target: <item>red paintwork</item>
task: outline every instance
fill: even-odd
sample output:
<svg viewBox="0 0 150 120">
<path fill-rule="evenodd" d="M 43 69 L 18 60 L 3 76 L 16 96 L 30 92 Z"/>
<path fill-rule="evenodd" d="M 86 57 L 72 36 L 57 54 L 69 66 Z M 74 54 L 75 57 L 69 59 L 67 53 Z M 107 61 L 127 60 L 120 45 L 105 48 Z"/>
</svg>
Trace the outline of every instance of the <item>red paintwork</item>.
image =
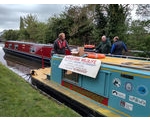
<svg viewBox="0 0 150 120">
<path fill-rule="evenodd" d="M 32 54 L 38 56 L 42 57 L 43 56 L 44 58 L 48 57 L 46 58 L 51 58 L 51 52 L 53 48 L 53 45 L 51 44 L 47 45 L 49 44 L 40 44 L 27 42 L 13 41 L 6 41 L 5 44 L 4 48 L 8 48 L 12 50 L 26 53 L 32 55 Z M 68 55 L 71 54 L 69 50 L 66 50 L 66 54 Z M 31 48 L 34 48 L 35 50 L 35 52 L 31 52 Z M 15 49 L 15 45 L 18 45 L 18 49 Z M 12 45 L 10 48 L 9 45 L 12 44 Z"/>
<path fill-rule="evenodd" d="M 101 99 L 101 101 L 97 100 L 99 99 L 94 99 L 93 96 L 95 96 L 95 93 L 93 93 L 83 88 L 70 83 L 63 80 L 61 82 L 62 87 L 63 86 L 69 88 L 69 89 L 77 92 L 85 96 L 87 96 L 87 97 L 97 101 L 98 102 L 102 103 L 104 105 L 108 106 L 108 98 L 104 97 L 99 95 Z M 86 91 L 87 91 L 93 94 L 94 95 L 86 94 Z M 68 85 L 65 85 L 66 82 Z"/>
</svg>

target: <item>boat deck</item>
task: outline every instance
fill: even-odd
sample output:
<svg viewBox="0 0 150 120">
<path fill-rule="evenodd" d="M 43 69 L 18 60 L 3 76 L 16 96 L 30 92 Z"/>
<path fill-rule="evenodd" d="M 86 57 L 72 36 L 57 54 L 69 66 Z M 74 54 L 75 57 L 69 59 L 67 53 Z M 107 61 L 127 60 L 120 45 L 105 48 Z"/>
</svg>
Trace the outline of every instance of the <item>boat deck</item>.
<svg viewBox="0 0 150 120">
<path fill-rule="evenodd" d="M 133 68 L 137 68 L 145 70 L 150 70 L 150 61 L 144 60 L 138 60 L 134 59 L 124 58 L 111 57 L 107 57 L 103 59 L 100 59 L 102 63 L 109 64 L 113 65 L 126 67 Z"/>
<path fill-rule="evenodd" d="M 32 75 L 32 79 L 39 81 L 45 85 L 49 86 L 50 88 L 54 89 L 59 92 L 72 99 L 93 110 L 94 111 L 95 111 L 103 115 L 104 116 L 116 117 L 119 116 L 128 116 L 128 115 L 124 113 L 120 113 L 120 112 L 118 113 L 109 109 L 111 109 L 113 108 L 108 107 L 110 106 L 106 106 L 96 102 L 93 100 L 74 91 L 71 90 L 51 80 L 49 80 L 47 79 L 47 75 L 49 75 L 51 70 L 51 68 L 45 68 L 43 69 L 33 70 L 35 71 L 35 75 Z"/>
</svg>

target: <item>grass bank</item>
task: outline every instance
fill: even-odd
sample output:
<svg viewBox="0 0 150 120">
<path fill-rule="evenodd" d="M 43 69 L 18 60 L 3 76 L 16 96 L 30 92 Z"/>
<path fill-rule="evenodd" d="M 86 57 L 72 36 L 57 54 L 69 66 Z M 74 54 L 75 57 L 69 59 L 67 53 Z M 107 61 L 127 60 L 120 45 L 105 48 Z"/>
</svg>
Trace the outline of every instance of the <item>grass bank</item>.
<svg viewBox="0 0 150 120">
<path fill-rule="evenodd" d="M 78 114 L 69 108 L 64 105 L 60 105 L 56 103 L 56 102 L 41 94 L 36 90 L 32 88 L 32 86 L 19 76 L 4 66 L 0 63 L 0 116 L 3 117 L 16 117 L 14 116 L 21 117 L 75 117 L 79 116 Z"/>
</svg>

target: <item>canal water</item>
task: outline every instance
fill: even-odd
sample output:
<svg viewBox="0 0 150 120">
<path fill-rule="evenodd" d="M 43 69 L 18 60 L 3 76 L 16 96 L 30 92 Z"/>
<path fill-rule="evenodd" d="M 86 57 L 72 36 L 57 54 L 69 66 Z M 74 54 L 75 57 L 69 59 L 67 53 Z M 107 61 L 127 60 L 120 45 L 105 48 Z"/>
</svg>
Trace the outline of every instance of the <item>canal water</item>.
<svg viewBox="0 0 150 120">
<path fill-rule="evenodd" d="M 0 63 L 1 63 L 7 67 L 11 70 L 16 73 L 20 76 L 24 78 L 26 81 L 31 82 L 30 76 L 29 75 L 31 70 L 33 69 L 37 69 L 42 67 L 42 62 L 40 63 L 33 60 L 30 60 L 23 58 L 8 54 L 5 54 L 3 50 L 4 44 L 2 43 L 0 43 Z"/>
</svg>

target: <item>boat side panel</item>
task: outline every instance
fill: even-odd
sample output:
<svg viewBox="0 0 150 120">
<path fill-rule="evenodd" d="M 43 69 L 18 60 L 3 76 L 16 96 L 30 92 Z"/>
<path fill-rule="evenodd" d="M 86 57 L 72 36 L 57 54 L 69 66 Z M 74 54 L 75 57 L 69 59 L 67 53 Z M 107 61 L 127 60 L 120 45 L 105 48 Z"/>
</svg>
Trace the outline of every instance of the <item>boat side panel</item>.
<svg viewBox="0 0 150 120">
<path fill-rule="evenodd" d="M 107 70 L 111 72 L 111 75 L 109 80 L 110 82 L 109 96 L 108 107 L 109 105 L 111 109 L 112 108 L 118 111 L 123 112 L 131 116 L 150 116 L 150 110 L 149 112 L 150 106 L 149 108 L 150 103 L 149 99 L 150 83 L 150 71 L 137 70 L 133 69 L 120 67 L 108 65 L 103 65 L 102 69 L 103 69 Z"/>
<path fill-rule="evenodd" d="M 101 67 L 99 71 L 96 79 L 93 79 L 89 77 L 81 75 L 79 75 L 79 82 L 75 85 L 91 92 L 108 98 L 108 107 L 113 111 L 115 111 L 121 114 L 123 113 L 128 115 L 131 116 L 150 116 L 150 110 L 149 112 L 150 106 L 149 108 L 150 102 L 149 98 L 150 84 L 150 71 L 146 70 L 136 69 L 120 66 L 118 66 L 107 64 L 102 63 Z M 58 67 L 62 59 L 63 58 L 59 57 L 56 56 L 52 59 L 54 60 L 52 64 L 52 71 L 51 75 L 53 80 L 60 84 L 62 84 L 62 70 Z M 72 85 L 69 85 L 71 89 L 72 89 Z"/>
<path fill-rule="evenodd" d="M 108 71 L 100 70 L 98 73 L 98 74 L 96 78 L 87 77 L 89 76 L 84 76 L 80 78 L 82 85 L 81 83 L 81 87 L 85 89 L 95 93 L 99 95 L 101 95 L 105 97 L 108 97 L 108 93 L 109 87 L 108 88 L 109 84 L 109 80 L 110 72 Z"/>
<path fill-rule="evenodd" d="M 60 57 L 54 56 L 56 57 L 52 57 L 51 62 L 51 80 L 52 80 L 60 84 L 61 84 L 62 78 L 62 69 L 59 68 L 59 65 L 62 60 L 62 58 Z"/>
</svg>

